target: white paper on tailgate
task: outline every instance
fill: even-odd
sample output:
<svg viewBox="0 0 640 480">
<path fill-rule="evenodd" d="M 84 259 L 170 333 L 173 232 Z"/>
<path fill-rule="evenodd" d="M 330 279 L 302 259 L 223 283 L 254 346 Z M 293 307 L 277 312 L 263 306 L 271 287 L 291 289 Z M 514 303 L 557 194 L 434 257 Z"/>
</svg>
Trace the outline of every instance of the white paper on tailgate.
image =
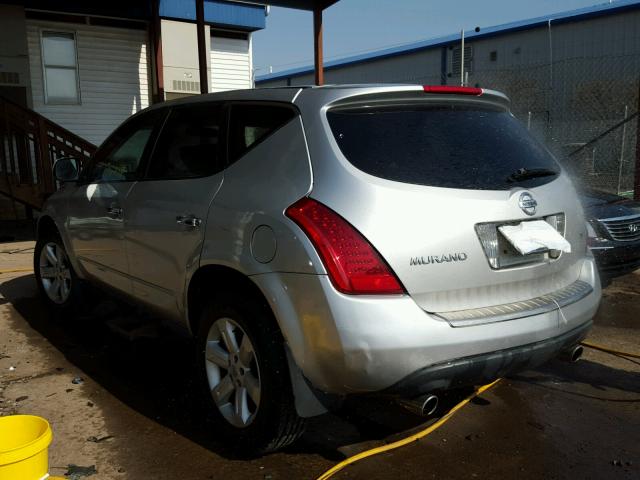
<svg viewBox="0 0 640 480">
<path fill-rule="evenodd" d="M 497 228 L 518 252 L 524 255 L 552 250 L 557 250 L 568 253 L 571 252 L 571 245 L 558 231 L 547 222 L 542 220 L 530 221 L 523 222 L 517 225 L 504 225 Z"/>
</svg>

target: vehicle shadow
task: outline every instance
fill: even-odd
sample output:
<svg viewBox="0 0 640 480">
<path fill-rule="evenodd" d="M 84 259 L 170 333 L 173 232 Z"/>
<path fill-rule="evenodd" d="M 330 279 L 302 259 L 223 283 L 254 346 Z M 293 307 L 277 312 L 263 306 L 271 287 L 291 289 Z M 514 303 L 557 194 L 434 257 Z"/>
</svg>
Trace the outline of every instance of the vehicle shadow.
<svg viewBox="0 0 640 480">
<path fill-rule="evenodd" d="M 535 370 L 512 376 L 513 380 L 539 385 L 550 390 L 606 401 L 617 402 L 640 402 L 640 398 L 632 394 L 640 394 L 640 383 L 636 372 L 619 369 L 600 363 L 582 359 L 574 364 L 553 360 Z M 569 390 L 558 384 L 570 385 L 589 386 L 598 393 L 594 395 Z M 622 391 L 624 398 L 619 398 Z M 627 393 L 632 395 L 627 398 Z"/>
<path fill-rule="evenodd" d="M 27 337 L 34 335 L 25 328 L 24 322 L 45 338 L 73 364 L 123 403 L 150 419 L 229 459 L 238 458 L 231 449 L 216 440 L 211 423 L 201 421 L 207 414 L 199 399 L 199 385 L 195 375 L 195 360 L 191 339 L 185 334 L 180 334 L 145 313 L 133 312 L 129 306 L 110 299 L 99 300 L 92 309 L 72 318 L 54 320 L 37 294 L 34 275 L 16 278 L 0 284 L 0 292 L 11 304 L 22 318 L 13 318 L 14 328 L 24 331 Z M 317 454 L 329 460 L 339 460 L 362 449 L 361 443 L 394 437 L 407 430 L 418 429 L 427 420 L 408 413 L 390 401 L 379 399 L 349 401 L 338 414 L 326 414 L 309 420 L 307 431 L 299 441 L 288 448 L 286 452 Z M 109 324 L 126 322 L 133 318 L 136 322 L 142 319 L 154 321 L 153 338 L 142 337 L 130 339 L 113 331 Z M 443 412 L 458 401 L 463 392 L 446 395 L 438 411 Z"/>
</svg>

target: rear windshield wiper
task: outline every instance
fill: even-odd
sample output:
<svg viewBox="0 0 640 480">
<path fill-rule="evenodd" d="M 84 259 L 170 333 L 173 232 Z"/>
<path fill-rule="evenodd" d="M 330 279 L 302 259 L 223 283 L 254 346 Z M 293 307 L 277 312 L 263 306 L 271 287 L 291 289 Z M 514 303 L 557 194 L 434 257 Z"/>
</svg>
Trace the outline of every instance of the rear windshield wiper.
<svg viewBox="0 0 640 480">
<path fill-rule="evenodd" d="M 551 169 L 543 168 L 537 168 L 531 169 L 521 168 L 507 177 L 507 181 L 512 183 L 534 178 L 558 175 L 559 172 Z"/>
</svg>

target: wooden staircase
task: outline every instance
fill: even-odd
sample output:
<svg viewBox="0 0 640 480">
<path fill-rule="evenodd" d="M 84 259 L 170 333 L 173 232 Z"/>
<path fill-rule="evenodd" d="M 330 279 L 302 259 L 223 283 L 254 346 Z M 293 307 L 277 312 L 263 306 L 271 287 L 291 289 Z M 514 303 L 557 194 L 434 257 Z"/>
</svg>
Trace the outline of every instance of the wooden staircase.
<svg viewBox="0 0 640 480">
<path fill-rule="evenodd" d="M 32 110 L 20 106 L 0 96 L 0 193 L 31 208 L 41 209 L 47 197 L 58 188 L 52 172 L 53 163 L 59 158 L 69 156 L 76 158 L 82 166 L 93 154 L 97 147 Z"/>
</svg>

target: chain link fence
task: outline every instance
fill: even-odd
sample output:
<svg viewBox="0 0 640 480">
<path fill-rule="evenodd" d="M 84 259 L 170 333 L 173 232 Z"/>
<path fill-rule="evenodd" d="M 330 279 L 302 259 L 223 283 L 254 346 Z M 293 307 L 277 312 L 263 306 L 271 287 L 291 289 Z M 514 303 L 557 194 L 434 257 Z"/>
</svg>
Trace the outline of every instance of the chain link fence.
<svg viewBox="0 0 640 480">
<path fill-rule="evenodd" d="M 483 87 L 502 91 L 511 98 L 513 114 L 567 166 L 578 181 L 588 187 L 632 197 L 634 188 L 637 144 L 639 135 L 638 118 L 640 83 L 640 45 L 637 51 L 622 55 L 589 56 L 589 51 L 579 58 L 565 58 L 538 63 L 497 67 L 472 60 L 470 71 L 464 75 L 466 85 Z M 397 82 L 432 84 L 441 82 L 436 75 L 405 76 L 398 74 Z M 563 44 L 557 43 L 549 53 L 549 59 L 553 58 L 553 49 L 563 50 Z M 447 78 L 447 84 L 454 84 L 459 72 Z"/>
<path fill-rule="evenodd" d="M 467 78 L 469 84 L 491 87 L 505 92 L 512 100 L 512 111 L 527 127 L 553 151 L 583 184 L 594 188 L 628 196 L 633 196 L 638 135 L 638 112 L 640 84 L 640 51 L 618 56 L 589 56 L 587 51 L 581 58 L 565 58 L 543 64 L 516 66 L 504 69 L 475 69 Z"/>
</svg>

